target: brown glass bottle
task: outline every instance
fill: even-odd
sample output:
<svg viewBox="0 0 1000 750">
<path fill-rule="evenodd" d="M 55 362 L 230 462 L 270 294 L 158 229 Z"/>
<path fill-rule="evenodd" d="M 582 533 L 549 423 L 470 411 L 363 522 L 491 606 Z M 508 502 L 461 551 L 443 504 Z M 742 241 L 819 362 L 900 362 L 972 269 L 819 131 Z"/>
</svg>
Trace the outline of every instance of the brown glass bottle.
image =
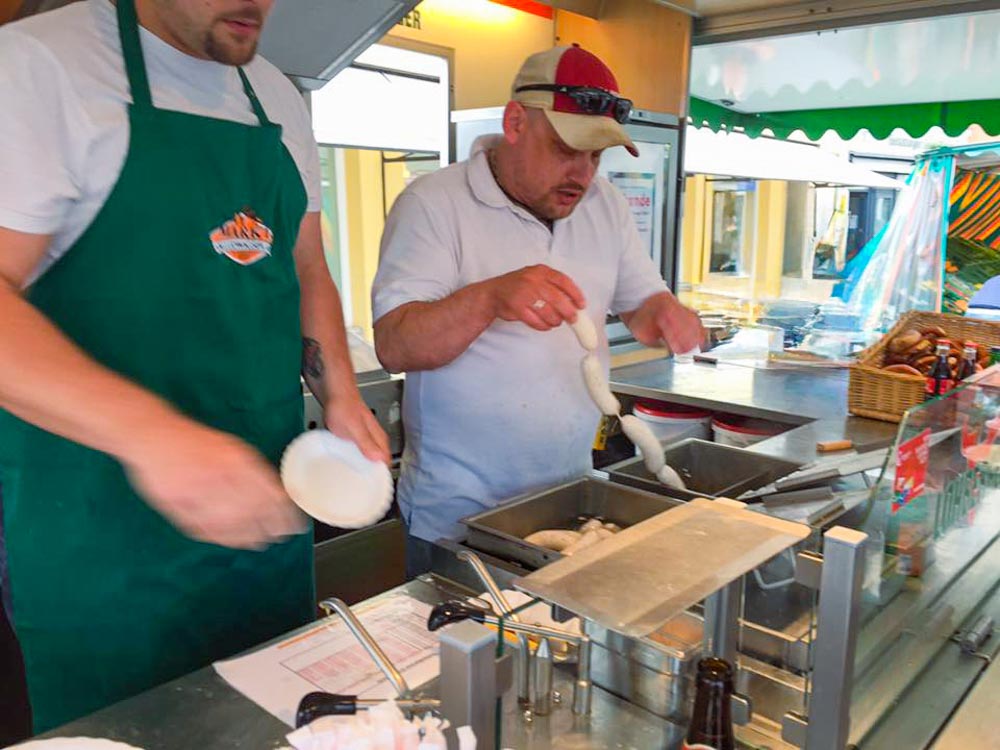
<svg viewBox="0 0 1000 750">
<path fill-rule="evenodd" d="M 696 681 L 696 693 L 693 713 L 684 745 L 684 750 L 735 750 L 736 746 L 731 713 L 731 703 L 733 692 L 733 670 L 728 662 L 720 658 L 711 657 L 699 660 Z"/>
<path fill-rule="evenodd" d="M 974 344 L 966 344 L 963 351 L 963 358 L 960 364 L 957 376 L 957 381 L 963 381 L 975 374 L 977 365 L 978 349 Z"/>
<path fill-rule="evenodd" d="M 926 377 L 925 400 L 930 400 L 951 391 L 955 384 L 954 377 L 948 359 L 951 343 L 945 339 L 937 339 L 936 360 Z"/>
</svg>

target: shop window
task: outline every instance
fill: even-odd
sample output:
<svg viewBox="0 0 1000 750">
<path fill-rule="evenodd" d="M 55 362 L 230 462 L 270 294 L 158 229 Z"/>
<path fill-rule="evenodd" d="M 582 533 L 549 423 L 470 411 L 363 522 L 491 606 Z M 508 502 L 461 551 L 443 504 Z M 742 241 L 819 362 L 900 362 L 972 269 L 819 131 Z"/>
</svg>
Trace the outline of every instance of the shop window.
<svg viewBox="0 0 1000 750">
<path fill-rule="evenodd" d="M 850 190 L 842 187 L 816 187 L 815 192 L 815 218 L 814 223 L 816 234 L 813 250 L 812 267 L 812 279 L 838 279 L 845 263 L 849 229 L 851 225 L 849 208 Z"/>
<path fill-rule="evenodd" d="M 710 250 L 706 257 L 708 273 L 743 277 L 749 273 L 752 260 L 756 207 L 756 192 L 754 182 L 717 182 L 712 184 Z"/>
<path fill-rule="evenodd" d="M 449 134 L 449 69 L 447 57 L 375 44 L 346 69 L 310 97 L 314 131 L 320 150 L 323 196 L 322 221 L 328 265 L 340 291 L 347 325 L 361 338 L 372 341 L 371 286 L 377 267 L 380 241 L 385 219 L 397 196 L 413 180 L 446 164 Z"/>
</svg>

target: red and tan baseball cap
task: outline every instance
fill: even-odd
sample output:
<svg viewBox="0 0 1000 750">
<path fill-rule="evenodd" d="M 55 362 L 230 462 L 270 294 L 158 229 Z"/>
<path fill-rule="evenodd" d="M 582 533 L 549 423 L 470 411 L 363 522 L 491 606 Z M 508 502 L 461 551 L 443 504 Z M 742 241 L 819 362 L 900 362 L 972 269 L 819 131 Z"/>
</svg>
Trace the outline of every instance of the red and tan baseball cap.
<svg viewBox="0 0 1000 750">
<path fill-rule="evenodd" d="M 594 151 L 622 144 L 635 157 L 639 152 L 621 124 L 628 119 L 633 102 L 619 96 L 617 81 L 610 69 L 597 57 L 577 45 L 558 47 L 532 55 L 525 60 L 512 85 L 512 99 L 527 107 L 541 109 L 562 140 L 574 150 Z"/>
</svg>

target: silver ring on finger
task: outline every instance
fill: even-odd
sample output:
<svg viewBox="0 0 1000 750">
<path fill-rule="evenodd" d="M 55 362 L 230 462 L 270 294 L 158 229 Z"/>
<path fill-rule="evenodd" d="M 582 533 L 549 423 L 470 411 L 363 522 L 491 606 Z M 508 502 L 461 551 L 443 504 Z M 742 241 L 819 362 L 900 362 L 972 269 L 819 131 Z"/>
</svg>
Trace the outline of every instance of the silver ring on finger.
<svg viewBox="0 0 1000 750">
<path fill-rule="evenodd" d="M 539 299 L 532 303 L 531 307 L 534 309 L 539 310 L 545 307 L 547 303 L 544 299 Z"/>
</svg>

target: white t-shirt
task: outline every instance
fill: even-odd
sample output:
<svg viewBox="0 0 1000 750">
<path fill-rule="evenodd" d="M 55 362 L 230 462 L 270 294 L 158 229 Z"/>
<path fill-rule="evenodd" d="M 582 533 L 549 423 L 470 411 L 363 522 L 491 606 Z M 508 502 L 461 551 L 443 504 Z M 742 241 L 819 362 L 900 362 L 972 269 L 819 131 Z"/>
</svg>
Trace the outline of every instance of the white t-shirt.
<svg viewBox="0 0 1000 750">
<path fill-rule="evenodd" d="M 54 235 L 46 256 L 27 281 L 31 283 L 69 249 L 96 216 L 121 173 L 128 145 L 127 105 L 131 100 L 118 34 L 116 11 L 110 0 L 87 0 L 0 27 L 0 226 L 27 233 Z M 188 56 L 143 28 L 140 37 L 155 107 L 252 124 L 257 123 L 235 67 Z M 319 160 L 310 117 L 302 97 L 277 68 L 258 56 L 244 68 L 270 120 L 283 126 L 283 140 L 298 167 L 308 194 L 308 211 L 320 210 Z"/>
<path fill-rule="evenodd" d="M 459 358 L 438 370 L 408 373 L 403 404 L 407 441 L 397 495 L 413 535 L 426 540 L 462 535 L 457 520 L 521 493 L 578 477 L 591 468 L 591 449 L 600 415 L 587 394 L 579 366 L 584 352 L 568 325 L 542 334 L 521 323 L 496 320 Z M 468 285 L 535 264 L 546 264 L 570 275 L 586 296 L 589 314 L 601 333 L 600 355 L 607 368 L 608 352 L 603 325 L 606 312 L 620 313 L 636 309 L 649 297 L 667 287 L 643 246 L 624 196 L 606 180 L 597 176 L 572 215 L 555 223 L 552 230 L 504 195 L 489 170 L 485 150 L 497 136 L 485 136 L 474 144 L 471 159 L 418 179 L 399 196 L 387 219 L 372 296 L 375 320 L 407 302 L 439 300 Z"/>
</svg>

